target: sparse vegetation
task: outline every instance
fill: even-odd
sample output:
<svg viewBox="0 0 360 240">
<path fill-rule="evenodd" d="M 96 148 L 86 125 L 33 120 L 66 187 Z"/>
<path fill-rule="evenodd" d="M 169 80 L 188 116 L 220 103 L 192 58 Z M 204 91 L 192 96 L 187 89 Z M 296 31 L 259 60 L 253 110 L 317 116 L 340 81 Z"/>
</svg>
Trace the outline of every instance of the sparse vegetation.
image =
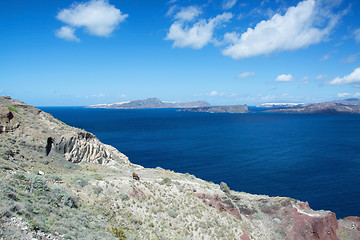
<svg viewBox="0 0 360 240">
<path fill-rule="evenodd" d="M 112 232 L 114 237 L 115 237 L 120 240 L 126 240 L 126 236 L 124 231 L 120 228 L 114 227 L 109 228 L 107 229 Z"/>
<path fill-rule="evenodd" d="M 11 106 L 8 106 L 8 109 L 12 112 L 18 113 L 18 110 Z"/>
</svg>

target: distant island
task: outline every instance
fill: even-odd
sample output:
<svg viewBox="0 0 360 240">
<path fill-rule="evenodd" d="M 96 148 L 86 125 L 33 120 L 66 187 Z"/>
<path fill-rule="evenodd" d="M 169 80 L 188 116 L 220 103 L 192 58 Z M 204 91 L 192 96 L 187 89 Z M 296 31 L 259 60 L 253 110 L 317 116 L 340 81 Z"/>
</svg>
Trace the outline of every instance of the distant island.
<svg viewBox="0 0 360 240">
<path fill-rule="evenodd" d="M 297 107 L 302 106 L 305 104 L 303 103 L 264 103 L 256 106 L 259 108 L 276 108 L 293 107 Z"/>
<path fill-rule="evenodd" d="M 178 102 L 172 102 L 162 101 L 157 98 L 146 98 L 148 99 L 140 100 L 128 101 L 115 103 L 101 104 L 99 104 L 87 106 L 87 108 L 96 108 L 117 109 L 143 109 L 164 108 L 185 108 L 206 107 L 211 106 L 210 104 L 205 101 L 200 101 Z"/>
<path fill-rule="evenodd" d="M 275 108 L 274 109 L 266 110 L 265 112 L 289 113 L 301 113 L 305 114 L 322 113 L 351 113 L 360 114 L 360 106 L 358 105 L 346 105 L 339 103 L 314 103 L 316 104 L 311 104 L 298 107 Z"/>
<path fill-rule="evenodd" d="M 208 106 L 202 107 L 186 108 L 180 109 L 177 111 L 181 111 L 200 112 L 219 113 L 248 113 L 249 111 L 247 105 L 228 105 L 224 106 Z"/>
</svg>

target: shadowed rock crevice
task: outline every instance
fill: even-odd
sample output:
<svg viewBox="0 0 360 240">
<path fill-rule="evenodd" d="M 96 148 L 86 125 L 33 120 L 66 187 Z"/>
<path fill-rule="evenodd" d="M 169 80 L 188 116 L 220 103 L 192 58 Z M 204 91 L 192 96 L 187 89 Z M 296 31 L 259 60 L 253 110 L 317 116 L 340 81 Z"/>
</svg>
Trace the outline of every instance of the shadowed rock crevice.
<svg viewBox="0 0 360 240">
<path fill-rule="evenodd" d="M 46 148 L 46 156 L 48 156 L 51 151 L 54 140 L 50 137 L 47 139 L 47 144 L 45 150 Z"/>
</svg>

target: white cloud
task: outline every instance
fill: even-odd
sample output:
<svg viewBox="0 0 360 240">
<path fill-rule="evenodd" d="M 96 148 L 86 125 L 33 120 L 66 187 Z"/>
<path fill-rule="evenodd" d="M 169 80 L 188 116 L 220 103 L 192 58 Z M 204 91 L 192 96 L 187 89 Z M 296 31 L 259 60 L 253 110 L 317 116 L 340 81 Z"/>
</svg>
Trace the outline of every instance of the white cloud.
<svg viewBox="0 0 360 240">
<path fill-rule="evenodd" d="M 323 79 L 328 77 L 328 75 L 323 75 L 321 74 L 319 75 L 314 78 L 318 80 Z"/>
<path fill-rule="evenodd" d="M 71 41 L 80 42 L 80 39 L 75 36 L 74 33 L 75 29 L 71 27 L 67 26 L 64 26 L 59 29 L 55 31 L 55 35 L 59 38 L 66 39 L 64 40 Z"/>
<path fill-rule="evenodd" d="M 124 94 L 119 95 L 123 98 L 125 98 L 127 96 Z"/>
<path fill-rule="evenodd" d="M 84 27 L 89 34 L 102 37 L 106 37 L 110 36 L 112 32 L 116 29 L 116 27 L 128 17 L 128 14 L 122 14 L 122 12 L 114 6 L 110 4 L 107 0 L 90 0 L 89 2 L 81 3 L 74 3 L 70 8 L 61 10 L 56 17 L 59 20 L 67 24 L 73 28 L 79 28 Z"/>
<path fill-rule="evenodd" d="M 299 3 L 296 7 L 290 7 L 284 15 L 275 14 L 270 20 L 260 22 L 253 28 L 248 28 L 246 32 L 241 35 L 234 33 L 226 33 L 224 37 L 228 40 L 232 40 L 231 45 L 224 49 L 222 53 L 235 59 L 241 59 L 259 55 L 288 50 L 295 50 L 300 48 L 304 48 L 312 44 L 318 43 L 325 39 L 338 21 L 339 16 L 332 13 L 328 10 L 317 6 L 314 0 L 307 0 Z"/>
<path fill-rule="evenodd" d="M 255 73 L 253 72 L 245 72 L 237 76 L 238 79 L 243 79 L 247 78 L 251 76 L 255 76 Z"/>
<path fill-rule="evenodd" d="M 356 42 L 360 43 L 360 28 L 357 29 L 353 32 L 355 40 L 356 40 Z"/>
<path fill-rule="evenodd" d="M 347 97 L 351 95 L 350 93 L 339 93 L 338 96 L 339 97 L 343 98 L 341 97 Z"/>
<path fill-rule="evenodd" d="M 190 47 L 196 49 L 200 49 L 206 45 L 212 40 L 215 27 L 216 27 L 224 23 L 229 21 L 232 17 L 232 13 L 225 13 L 216 16 L 208 21 L 204 20 L 206 19 L 201 19 L 190 27 L 182 21 L 175 21 L 171 26 L 165 40 L 174 40 L 173 47 L 179 47 L 181 48 L 186 47 Z"/>
<path fill-rule="evenodd" d="M 274 80 L 277 82 L 290 82 L 294 80 L 291 74 L 286 75 L 284 74 L 280 75 Z"/>
<path fill-rule="evenodd" d="M 329 82 L 329 84 L 336 85 L 354 84 L 359 84 L 360 82 L 360 67 L 358 68 L 357 68 L 351 73 L 350 74 L 343 77 L 342 78 L 338 77 Z"/>
<path fill-rule="evenodd" d="M 214 96 L 215 96 L 219 94 L 217 91 L 212 91 L 207 95 Z"/>
<path fill-rule="evenodd" d="M 231 9 L 235 4 L 236 4 L 237 0 L 223 0 L 222 4 L 222 8 L 225 10 Z"/>
<path fill-rule="evenodd" d="M 360 92 L 356 93 L 355 92 L 354 97 L 360 97 Z"/>
<path fill-rule="evenodd" d="M 193 6 L 188 6 L 190 7 L 184 8 L 174 16 L 174 18 L 180 21 L 191 21 L 202 13 L 201 9 L 197 7 Z"/>
</svg>

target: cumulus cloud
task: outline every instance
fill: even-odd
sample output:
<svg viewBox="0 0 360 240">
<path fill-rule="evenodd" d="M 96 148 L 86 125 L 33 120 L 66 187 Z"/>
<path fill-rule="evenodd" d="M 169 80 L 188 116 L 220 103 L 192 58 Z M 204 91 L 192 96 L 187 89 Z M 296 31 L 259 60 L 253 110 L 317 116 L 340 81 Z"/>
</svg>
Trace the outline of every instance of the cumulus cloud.
<svg viewBox="0 0 360 240">
<path fill-rule="evenodd" d="M 174 18 L 180 21 L 191 21 L 202 13 L 201 9 L 197 7 L 193 6 L 188 6 L 190 7 L 184 8 L 174 16 Z"/>
<path fill-rule="evenodd" d="M 347 97 L 351 95 L 350 93 L 339 93 L 338 96 L 339 97 L 343 98 L 341 97 Z"/>
<path fill-rule="evenodd" d="M 110 36 L 112 32 L 116 29 L 116 27 L 128 17 L 128 14 L 124 14 L 118 9 L 114 6 L 110 4 L 107 0 L 93 0 L 83 3 L 75 3 L 69 8 L 63 9 L 57 14 L 56 18 L 64 23 L 68 24 L 67 29 L 61 30 L 63 27 L 56 32 L 63 33 L 59 36 L 67 36 L 71 37 L 71 31 L 68 30 L 72 27 L 72 35 L 76 38 L 74 34 L 74 28 L 84 28 L 89 34 L 101 37 L 106 37 Z"/>
<path fill-rule="evenodd" d="M 329 82 L 329 84 L 336 85 L 354 84 L 359 84 L 360 82 L 360 67 L 358 68 L 357 68 L 351 73 L 350 74 L 343 77 L 342 78 L 338 77 Z"/>
<path fill-rule="evenodd" d="M 253 28 L 248 28 L 246 32 L 240 35 L 235 32 L 225 34 L 225 40 L 230 41 L 230 45 L 224 49 L 222 53 L 235 59 L 242 59 L 255 56 L 288 50 L 294 50 L 318 43 L 325 39 L 338 21 L 339 16 L 334 14 L 327 8 L 318 7 L 315 0 L 306 0 L 297 4 L 297 6 L 289 8 L 284 15 L 276 14 L 269 20 L 260 22 Z"/>
<path fill-rule="evenodd" d="M 237 76 L 238 79 L 243 79 L 253 76 L 255 76 L 255 73 L 253 72 L 245 72 Z"/>
<path fill-rule="evenodd" d="M 75 29 L 71 27 L 67 26 L 64 26 L 59 29 L 55 31 L 55 35 L 59 38 L 66 39 L 64 40 L 71 41 L 80 42 L 80 39 L 75 36 L 74 33 Z"/>
<path fill-rule="evenodd" d="M 196 49 L 200 49 L 206 45 L 212 40 L 214 31 L 215 28 L 230 20 L 232 17 L 232 13 L 224 13 L 208 20 L 202 19 L 198 21 L 191 26 L 183 21 L 175 21 L 171 26 L 165 40 L 174 40 L 173 47 L 179 47 L 181 48 L 186 47 L 190 47 Z"/>
<path fill-rule="evenodd" d="M 290 82 L 294 80 L 291 74 L 285 75 L 287 74 L 281 74 L 283 75 L 279 75 L 275 80 L 277 82 Z"/>
<path fill-rule="evenodd" d="M 236 4 L 237 0 L 223 0 L 222 4 L 222 8 L 225 10 L 231 9 L 235 4 Z"/>
</svg>

